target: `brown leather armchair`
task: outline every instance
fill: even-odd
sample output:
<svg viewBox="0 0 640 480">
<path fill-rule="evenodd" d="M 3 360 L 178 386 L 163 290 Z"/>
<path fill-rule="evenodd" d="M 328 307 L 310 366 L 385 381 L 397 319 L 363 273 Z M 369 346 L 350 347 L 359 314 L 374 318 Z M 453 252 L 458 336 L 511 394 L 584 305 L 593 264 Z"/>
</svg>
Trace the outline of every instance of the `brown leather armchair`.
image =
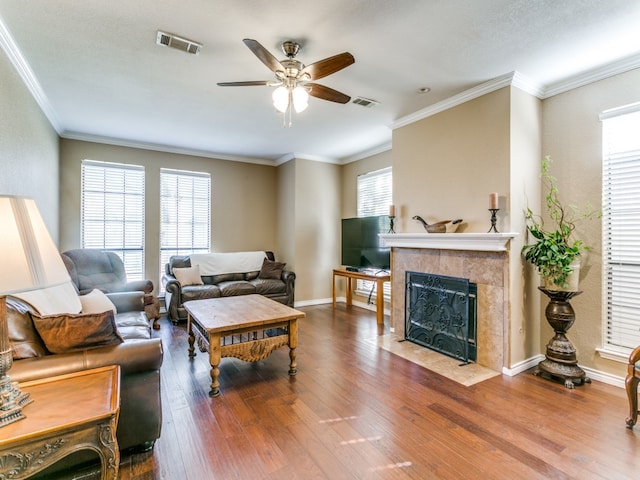
<svg viewBox="0 0 640 480">
<path fill-rule="evenodd" d="M 638 413 L 638 385 L 640 381 L 640 345 L 634 349 L 630 355 L 628 365 L 628 373 L 626 377 L 625 384 L 629 402 L 630 411 L 629 416 L 626 420 L 627 428 L 633 428 L 637 421 Z"/>
<path fill-rule="evenodd" d="M 159 329 L 160 305 L 158 298 L 152 293 L 154 288 L 152 280 L 145 280 L 127 281 L 124 265 L 119 256 L 113 252 L 94 249 L 74 249 L 62 253 L 61 256 L 70 276 L 78 291 L 81 295 L 97 289 L 107 294 L 126 292 L 143 292 L 145 296 L 145 312 L 148 318 L 153 320 L 153 329 Z"/>
</svg>

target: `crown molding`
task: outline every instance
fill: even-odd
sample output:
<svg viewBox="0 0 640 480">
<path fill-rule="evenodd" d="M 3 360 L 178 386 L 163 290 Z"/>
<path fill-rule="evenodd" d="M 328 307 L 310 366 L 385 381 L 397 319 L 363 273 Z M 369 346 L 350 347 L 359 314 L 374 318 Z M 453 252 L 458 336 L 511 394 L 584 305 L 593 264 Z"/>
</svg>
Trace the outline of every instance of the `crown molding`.
<svg viewBox="0 0 640 480">
<path fill-rule="evenodd" d="M 61 138 L 111 145 L 131 148 L 144 149 L 154 151 L 207 158 L 230 161 L 249 163 L 262 165 L 275 166 L 275 161 L 267 159 L 254 157 L 249 157 L 221 154 L 208 151 L 150 143 L 138 141 L 131 141 L 118 138 L 86 134 L 78 132 L 65 131 L 60 134 Z"/>
<path fill-rule="evenodd" d="M 554 96 L 610 77 L 636 69 L 640 67 L 640 53 L 617 60 L 604 66 L 596 68 L 562 81 L 554 83 L 546 87 L 544 91 L 543 99 L 549 98 Z"/>
<path fill-rule="evenodd" d="M 59 135 L 62 129 L 56 114 L 33 72 L 3 21 L 0 17 L 0 45 L 6 54 L 16 70 L 18 74 L 38 104 L 52 126 Z"/>
<path fill-rule="evenodd" d="M 413 113 L 398 120 L 391 125 L 392 130 L 402 127 L 465 103 L 507 86 L 512 86 L 516 72 L 511 72 L 483 83 L 477 86 L 467 90 Z M 524 85 L 528 82 L 524 81 L 522 75 L 518 73 L 520 85 Z"/>
<path fill-rule="evenodd" d="M 388 142 L 372 148 L 344 158 L 342 159 L 341 164 L 344 165 L 357 161 L 388 151 L 392 150 L 392 142 Z"/>
</svg>

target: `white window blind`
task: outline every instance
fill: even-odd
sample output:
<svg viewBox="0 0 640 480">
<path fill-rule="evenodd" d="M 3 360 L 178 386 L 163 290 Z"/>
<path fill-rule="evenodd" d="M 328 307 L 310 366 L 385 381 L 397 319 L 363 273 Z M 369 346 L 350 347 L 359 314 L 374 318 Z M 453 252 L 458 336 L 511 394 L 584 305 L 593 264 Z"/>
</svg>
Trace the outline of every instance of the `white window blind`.
<svg viewBox="0 0 640 480">
<path fill-rule="evenodd" d="M 357 176 L 357 216 L 360 217 L 382 215 L 388 215 L 389 211 L 389 207 L 392 203 L 392 167 L 385 168 Z M 377 284 L 374 282 L 358 280 L 356 283 L 356 289 L 359 293 L 374 292 Z M 390 298 L 390 282 L 386 282 L 383 288 L 385 297 Z"/>
<path fill-rule="evenodd" d="M 123 260 L 128 280 L 138 280 L 143 278 L 144 268 L 144 215 L 145 175 L 143 166 L 130 165 L 84 160 L 82 164 L 81 211 L 81 248 L 91 248 L 112 251 L 118 254 Z"/>
<path fill-rule="evenodd" d="M 188 255 L 192 253 L 205 253 L 210 251 L 210 228 L 211 182 L 209 173 L 161 169 L 160 178 L 161 205 L 160 246 L 160 259 L 161 277 L 164 272 L 165 265 L 172 255 Z"/>
<path fill-rule="evenodd" d="M 387 215 L 389 212 L 389 207 L 392 203 L 392 169 L 390 167 L 357 176 L 357 217 L 381 215 Z"/>
<path fill-rule="evenodd" d="M 616 352 L 627 354 L 640 343 L 640 105 L 635 109 L 626 108 L 621 115 L 603 115 L 603 258 L 603 268 L 606 312 L 604 330 L 604 348 Z"/>
</svg>

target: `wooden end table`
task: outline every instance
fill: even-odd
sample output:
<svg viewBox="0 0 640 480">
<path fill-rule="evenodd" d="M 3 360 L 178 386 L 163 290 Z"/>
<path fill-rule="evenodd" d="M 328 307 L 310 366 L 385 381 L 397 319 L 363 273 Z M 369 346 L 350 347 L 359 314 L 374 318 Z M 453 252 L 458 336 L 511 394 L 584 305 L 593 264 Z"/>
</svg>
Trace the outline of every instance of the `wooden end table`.
<svg viewBox="0 0 640 480">
<path fill-rule="evenodd" d="M 0 478 L 27 479 L 75 451 L 89 449 L 98 452 L 102 467 L 101 480 L 117 480 L 119 465 L 119 451 L 116 436 L 116 430 L 120 404 L 120 366 L 110 366 L 21 383 L 21 390 L 30 394 L 33 402 L 23 408 L 26 418 L 0 428 Z"/>
<path fill-rule="evenodd" d="M 189 356 L 195 357 L 194 343 L 197 339 L 201 351 L 208 351 L 211 368 L 210 375 L 212 380 L 209 395 L 216 396 L 220 394 L 219 385 L 219 365 L 222 357 L 234 357 L 245 361 L 254 362 L 265 358 L 278 348 L 288 344 L 290 358 L 289 375 L 297 374 L 296 353 L 298 330 L 297 320 L 307 314 L 260 295 L 244 295 L 238 296 L 186 301 L 184 306 L 188 314 Z"/>
<path fill-rule="evenodd" d="M 352 303 L 353 285 L 352 279 L 376 282 L 376 318 L 377 324 L 382 325 L 384 322 L 384 302 L 383 287 L 385 282 L 391 282 L 391 275 L 388 273 L 369 273 L 366 271 L 349 271 L 344 268 L 333 269 L 333 285 L 332 289 L 333 297 L 333 306 L 336 307 L 336 276 L 347 277 L 346 298 L 346 305 L 351 307 Z"/>
</svg>

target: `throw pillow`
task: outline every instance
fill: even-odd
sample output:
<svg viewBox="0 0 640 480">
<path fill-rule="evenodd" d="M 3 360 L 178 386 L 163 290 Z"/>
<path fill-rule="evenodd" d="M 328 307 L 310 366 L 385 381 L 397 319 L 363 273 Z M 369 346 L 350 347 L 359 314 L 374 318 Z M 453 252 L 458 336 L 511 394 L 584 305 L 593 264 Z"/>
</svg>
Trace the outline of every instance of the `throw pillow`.
<svg viewBox="0 0 640 480">
<path fill-rule="evenodd" d="M 82 307 L 82 313 L 87 314 L 96 313 L 100 313 L 112 310 L 114 314 L 117 314 L 117 309 L 111 300 L 101 291 L 97 289 L 95 289 L 84 295 L 79 296 Z"/>
<path fill-rule="evenodd" d="M 203 285 L 203 282 L 200 273 L 199 265 L 195 265 L 195 266 L 183 268 L 174 268 L 173 271 L 174 275 L 183 287 L 190 285 Z"/>
<path fill-rule="evenodd" d="M 286 264 L 281 262 L 273 261 L 267 258 L 264 258 L 262 266 L 258 278 L 265 279 L 280 279 L 284 268 Z"/>
<path fill-rule="evenodd" d="M 118 332 L 113 311 L 109 311 L 93 314 L 66 314 L 43 316 L 32 314 L 34 324 L 48 351 L 52 353 L 65 353 L 94 347 L 121 344 L 124 340 Z"/>
</svg>

